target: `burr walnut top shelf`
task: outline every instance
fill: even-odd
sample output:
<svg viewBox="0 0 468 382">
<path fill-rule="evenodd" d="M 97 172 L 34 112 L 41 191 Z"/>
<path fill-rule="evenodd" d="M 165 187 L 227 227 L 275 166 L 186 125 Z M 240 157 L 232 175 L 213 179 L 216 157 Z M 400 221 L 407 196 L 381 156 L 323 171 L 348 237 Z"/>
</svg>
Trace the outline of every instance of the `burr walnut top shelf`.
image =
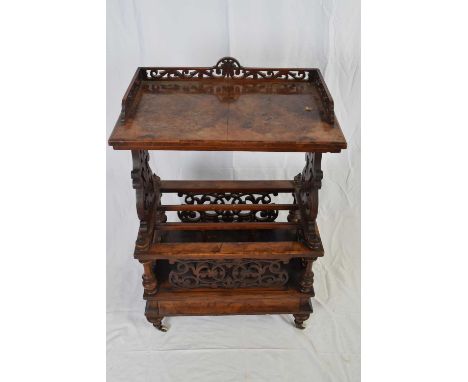
<svg viewBox="0 0 468 382">
<path fill-rule="evenodd" d="M 295 151 L 338 152 L 346 147 L 346 141 L 334 114 L 332 98 L 318 69 L 282 68 L 244 68 L 235 59 L 227 57 L 222 59 L 213 67 L 201 68 L 138 68 L 122 102 L 122 112 L 108 143 L 116 149 L 153 150 L 272 151 Z"/>
</svg>

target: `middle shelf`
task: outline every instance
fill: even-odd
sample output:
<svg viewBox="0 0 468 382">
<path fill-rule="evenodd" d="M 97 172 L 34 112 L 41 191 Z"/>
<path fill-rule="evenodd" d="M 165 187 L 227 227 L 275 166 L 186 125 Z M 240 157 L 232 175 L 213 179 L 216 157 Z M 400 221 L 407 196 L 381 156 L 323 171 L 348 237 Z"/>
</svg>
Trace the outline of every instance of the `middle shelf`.
<svg viewBox="0 0 468 382">
<path fill-rule="evenodd" d="M 230 231 L 166 231 L 162 233 L 161 242 L 153 243 L 148 250 L 143 253 L 135 253 L 135 258 L 141 260 L 173 259 L 173 258 L 190 260 L 195 259 L 232 259 L 245 258 L 268 259 L 289 259 L 295 257 L 311 258 L 323 256 L 323 247 L 316 249 L 311 249 L 297 239 L 297 233 L 292 230 L 260 230 L 256 231 L 246 230 L 240 230 Z M 319 235 L 317 227 L 316 234 Z"/>
</svg>

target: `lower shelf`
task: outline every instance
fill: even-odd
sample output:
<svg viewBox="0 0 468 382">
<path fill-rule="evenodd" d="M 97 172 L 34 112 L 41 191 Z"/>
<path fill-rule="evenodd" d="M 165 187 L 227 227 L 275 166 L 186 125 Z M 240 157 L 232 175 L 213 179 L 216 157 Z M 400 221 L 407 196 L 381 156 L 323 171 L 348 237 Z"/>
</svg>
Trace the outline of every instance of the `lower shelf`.
<svg viewBox="0 0 468 382">
<path fill-rule="evenodd" d="M 144 285 L 151 282 L 151 275 L 154 280 L 143 297 L 147 300 L 145 314 L 148 320 L 159 330 L 167 330 L 162 323 L 163 317 L 174 316 L 235 315 L 293 314 L 296 327 L 303 329 L 303 323 L 313 311 L 310 298 L 314 296 L 313 283 L 312 262 L 318 257 L 323 255 L 323 250 L 313 251 L 294 240 L 294 237 L 279 233 L 256 234 L 249 242 L 249 232 L 232 231 L 228 234 L 221 232 L 206 232 L 205 242 L 194 235 L 201 235 L 200 231 L 187 234 L 175 231 L 163 237 L 162 243 L 158 243 L 138 258 L 148 267 L 149 263 L 152 271 L 147 273 L 150 277 L 144 278 Z"/>
<path fill-rule="evenodd" d="M 259 314 L 308 314 L 312 313 L 312 307 L 310 301 L 310 296 L 290 289 L 281 291 L 265 290 L 256 290 L 183 291 L 161 292 L 154 296 L 147 296 L 146 315 L 148 319 L 166 316 L 195 315 L 236 315 Z"/>
</svg>

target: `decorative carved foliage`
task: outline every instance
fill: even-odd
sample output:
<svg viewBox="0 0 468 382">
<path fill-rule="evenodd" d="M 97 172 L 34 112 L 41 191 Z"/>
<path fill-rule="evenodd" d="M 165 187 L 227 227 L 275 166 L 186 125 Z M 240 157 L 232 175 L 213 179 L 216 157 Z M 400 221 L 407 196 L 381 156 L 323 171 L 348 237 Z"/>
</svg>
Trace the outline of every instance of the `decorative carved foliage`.
<svg viewBox="0 0 468 382">
<path fill-rule="evenodd" d="M 136 243 L 136 250 L 143 250 L 147 248 L 152 241 L 153 228 L 155 223 L 165 221 L 166 217 L 163 212 L 156 212 L 154 206 L 160 204 L 160 194 L 158 184 L 160 178 L 153 174 L 149 164 L 149 156 L 148 151 L 142 150 L 132 150 L 133 165 L 133 169 L 131 173 L 131 177 L 133 181 L 133 187 L 136 191 L 136 205 L 138 217 L 140 221 L 140 226 Z"/>
<path fill-rule="evenodd" d="M 321 188 L 321 181 L 323 178 L 323 173 L 321 169 L 321 153 L 306 153 L 305 160 L 306 158 L 306 164 L 301 174 L 301 182 L 305 184 L 307 188 L 308 187 L 319 189 Z"/>
<path fill-rule="evenodd" d="M 205 261 L 175 261 L 175 268 L 169 274 L 169 281 L 174 287 L 185 288 L 233 288 L 256 287 L 275 287 L 285 285 L 289 278 L 288 273 L 281 261 L 277 260 L 221 260 L 219 261 L 211 260 Z"/>
<path fill-rule="evenodd" d="M 207 68 L 156 68 L 146 69 L 146 79 L 152 80 L 169 79 L 192 79 L 215 78 L 250 79 L 272 79 L 295 80 L 309 80 L 311 77 L 311 70 L 303 69 L 276 69 L 246 68 L 242 67 L 238 61 L 231 57 L 224 57 L 218 61 L 215 66 Z"/>
<path fill-rule="evenodd" d="M 133 165 L 133 169 L 131 173 L 131 177 L 133 182 L 133 187 L 136 191 L 137 214 L 140 220 L 147 220 L 149 212 L 154 202 L 155 196 L 155 191 L 153 175 L 149 165 L 149 155 L 147 151 L 139 150 L 132 151 Z"/>
<path fill-rule="evenodd" d="M 301 189 L 300 196 L 302 204 L 306 207 L 308 214 L 315 223 L 318 211 L 318 191 L 321 187 L 321 182 L 323 177 L 323 173 L 321 169 L 321 161 L 322 153 L 306 153 L 306 164 L 300 176 Z"/>
<path fill-rule="evenodd" d="M 321 244 L 320 240 L 315 231 L 315 224 L 318 212 L 318 192 L 321 187 L 321 182 L 323 175 L 321 168 L 321 163 L 322 153 L 306 153 L 306 164 L 302 172 L 295 177 L 295 181 L 298 186 L 295 199 L 299 207 L 301 226 L 298 232 L 301 239 L 311 248 L 319 248 Z"/>
<path fill-rule="evenodd" d="M 278 210 L 252 211 L 249 210 L 249 204 L 269 204 L 272 202 L 271 195 L 277 196 L 277 193 L 261 193 L 257 194 L 239 193 L 211 193 L 207 194 L 185 193 L 187 194 L 179 193 L 178 196 L 181 197 L 185 195 L 185 203 L 194 205 L 199 204 L 215 204 L 220 206 L 219 210 L 213 211 L 178 211 L 178 217 L 183 222 L 273 222 L 278 216 Z M 222 209 L 222 204 L 238 204 L 245 205 L 245 211 L 231 211 Z"/>
</svg>

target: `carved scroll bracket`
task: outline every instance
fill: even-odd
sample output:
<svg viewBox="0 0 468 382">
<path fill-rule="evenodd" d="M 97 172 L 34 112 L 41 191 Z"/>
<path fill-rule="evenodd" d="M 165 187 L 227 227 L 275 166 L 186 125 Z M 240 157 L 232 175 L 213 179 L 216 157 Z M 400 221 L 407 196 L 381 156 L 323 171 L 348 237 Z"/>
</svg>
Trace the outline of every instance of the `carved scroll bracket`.
<svg viewBox="0 0 468 382">
<path fill-rule="evenodd" d="M 298 205 L 298 211 L 301 223 L 301 226 L 298 232 L 300 239 L 304 241 L 306 245 L 313 249 L 318 249 L 321 245 L 320 239 L 316 231 L 316 220 L 318 212 L 318 192 L 322 184 L 323 173 L 321 169 L 321 165 L 322 153 L 306 153 L 306 164 L 302 172 L 294 178 L 296 188 L 295 193 L 295 201 Z M 291 220 L 295 217 L 291 215 Z"/>
<path fill-rule="evenodd" d="M 153 239 L 155 224 L 166 221 L 167 218 L 163 212 L 157 211 L 156 206 L 160 205 L 161 201 L 160 184 L 160 178 L 153 173 L 149 164 L 149 153 L 145 150 L 132 150 L 133 168 L 131 176 L 133 183 L 133 187 L 136 191 L 136 206 L 138 217 L 140 221 L 140 225 L 136 245 L 136 251 L 147 250 Z"/>
</svg>

